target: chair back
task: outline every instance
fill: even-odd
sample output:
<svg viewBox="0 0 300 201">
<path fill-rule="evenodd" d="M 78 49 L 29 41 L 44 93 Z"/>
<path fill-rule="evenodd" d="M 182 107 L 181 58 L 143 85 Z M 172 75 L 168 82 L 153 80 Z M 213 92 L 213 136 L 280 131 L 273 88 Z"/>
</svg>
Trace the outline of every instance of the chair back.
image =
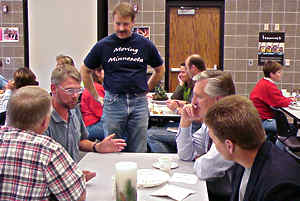
<svg viewBox="0 0 300 201">
<path fill-rule="evenodd" d="M 0 124 L 1 126 L 5 124 L 6 116 L 6 110 L 5 112 L 1 112 L 0 115 Z"/>
<path fill-rule="evenodd" d="M 290 136 L 296 135 L 298 130 L 294 125 L 288 123 L 288 120 L 286 116 L 282 111 L 277 108 L 275 108 L 271 107 L 275 115 L 276 124 L 277 128 L 277 132 L 279 136 L 289 137 Z"/>
</svg>

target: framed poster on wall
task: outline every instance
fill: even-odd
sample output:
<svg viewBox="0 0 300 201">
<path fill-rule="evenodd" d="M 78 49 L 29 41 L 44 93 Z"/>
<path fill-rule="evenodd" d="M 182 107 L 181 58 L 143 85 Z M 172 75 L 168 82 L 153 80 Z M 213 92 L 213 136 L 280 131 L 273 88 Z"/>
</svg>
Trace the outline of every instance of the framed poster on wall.
<svg viewBox="0 0 300 201">
<path fill-rule="evenodd" d="M 150 40 L 150 27 L 148 26 L 136 26 L 134 27 L 133 28 L 133 32 L 137 32 L 136 33 L 141 35 Z"/>
<path fill-rule="evenodd" d="M 283 65 L 284 65 L 284 53 L 285 37 L 285 33 L 281 32 L 260 32 L 259 35 L 258 54 L 258 65 L 264 65 L 265 61 L 270 60 L 275 61 Z"/>
<path fill-rule="evenodd" d="M 0 42 L 18 42 L 19 40 L 19 32 L 18 27 L 0 27 Z"/>
</svg>

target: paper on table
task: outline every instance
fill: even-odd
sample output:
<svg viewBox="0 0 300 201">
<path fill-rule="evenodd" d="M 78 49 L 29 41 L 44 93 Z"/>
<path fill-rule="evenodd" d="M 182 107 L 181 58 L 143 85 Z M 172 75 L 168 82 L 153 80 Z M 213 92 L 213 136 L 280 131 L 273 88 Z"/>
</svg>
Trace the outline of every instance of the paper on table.
<svg viewBox="0 0 300 201">
<path fill-rule="evenodd" d="M 180 187 L 178 187 L 174 185 L 169 185 L 167 184 L 162 188 L 150 194 L 153 196 L 167 196 L 177 201 L 181 201 L 187 197 L 191 194 L 195 193 L 195 191 Z"/>
<path fill-rule="evenodd" d="M 176 173 L 175 172 L 169 181 L 172 182 L 181 182 L 189 184 L 196 184 L 198 180 L 198 177 L 196 175 L 192 174 Z"/>
</svg>

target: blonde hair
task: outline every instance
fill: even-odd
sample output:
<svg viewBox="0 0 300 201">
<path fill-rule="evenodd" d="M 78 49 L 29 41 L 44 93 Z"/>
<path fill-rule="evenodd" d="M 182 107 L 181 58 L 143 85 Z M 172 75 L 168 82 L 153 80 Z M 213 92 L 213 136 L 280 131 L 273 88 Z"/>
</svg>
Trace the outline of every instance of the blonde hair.
<svg viewBox="0 0 300 201">
<path fill-rule="evenodd" d="M 132 21 L 136 20 L 135 19 L 136 13 L 133 8 L 133 7 L 130 3 L 124 2 L 122 2 L 118 4 L 114 7 L 112 15 L 113 19 L 116 14 L 117 14 L 121 16 L 122 17 L 131 17 Z"/>
<path fill-rule="evenodd" d="M 74 66 L 67 64 L 66 64 L 62 67 L 57 67 L 52 71 L 51 78 L 51 84 L 53 84 L 57 85 L 64 81 L 66 78 L 70 77 L 74 79 L 80 83 L 81 81 L 81 77 L 79 72 Z"/>
<path fill-rule="evenodd" d="M 33 130 L 38 124 L 44 120 L 47 115 L 50 115 L 51 107 L 51 99 L 49 93 L 45 90 L 37 86 L 25 86 L 15 91 L 9 100 L 7 113 L 8 119 L 8 125 L 21 129 L 28 129 Z"/>
<path fill-rule="evenodd" d="M 64 64 L 68 64 L 74 66 L 75 66 L 74 63 L 73 59 L 69 56 L 63 55 L 61 54 L 57 56 L 56 59 L 57 63 L 57 67 L 62 66 L 66 65 Z M 58 63 L 60 60 L 60 64 Z"/>
</svg>

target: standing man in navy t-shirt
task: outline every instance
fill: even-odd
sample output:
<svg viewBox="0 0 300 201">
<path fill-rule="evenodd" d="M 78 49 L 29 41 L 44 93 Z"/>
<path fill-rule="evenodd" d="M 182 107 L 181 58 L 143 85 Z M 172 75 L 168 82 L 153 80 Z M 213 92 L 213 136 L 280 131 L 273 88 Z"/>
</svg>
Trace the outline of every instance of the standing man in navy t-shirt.
<svg viewBox="0 0 300 201">
<path fill-rule="evenodd" d="M 113 21 L 115 33 L 99 41 L 91 50 L 85 59 L 84 64 L 81 68 L 81 72 L 85 87 L 88 89 L 95 99 L 104 104 L 103 115 L 105 135 L 114 133 L 119 137 L 127 140 L 127 151 L 132 152 L 147 152 L 146 138 L 146 134 L 148 126 L 148 110 L 146 94 L 149 89 L 152 90 L 155 86 L 162 78 L 165 71 L 162 60 L 157 49 L 151 41 L 131 31 L 134 23 L 136 13 L 131 4 L 123 2 L 115 7 L 113 11 Z M 92 81 L 91 72 L 102 64 L 105 74 L 104 79 L 105 96 L 104 100 L 97 94 Z M 147 65 L 150 65 L 154 70 L 147 84 Z"/>
</svg>

